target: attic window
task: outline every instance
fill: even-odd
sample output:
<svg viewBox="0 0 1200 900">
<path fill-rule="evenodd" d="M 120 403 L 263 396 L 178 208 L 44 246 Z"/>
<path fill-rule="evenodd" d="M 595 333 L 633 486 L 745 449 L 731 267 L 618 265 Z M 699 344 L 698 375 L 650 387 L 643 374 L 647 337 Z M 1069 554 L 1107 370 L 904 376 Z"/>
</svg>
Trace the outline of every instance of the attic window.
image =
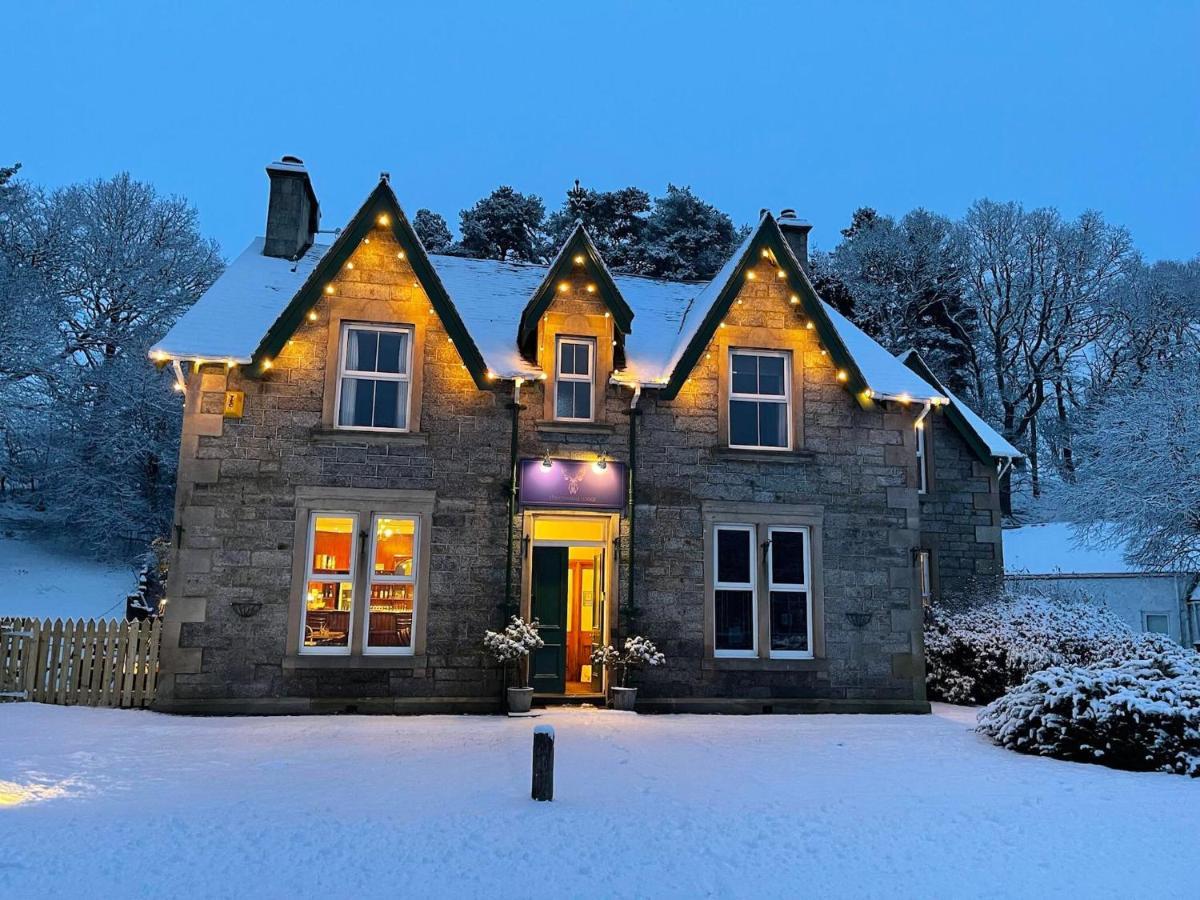
<svg viewBox="0 0 1200 900">
<path fill-rule="evenodd" d="M 585 338 L 559 337 L 556 343 L 555 394 L 555 418 L 560 421 L 590 422 L 594 420 L 593 399 L 595 340 Z"/>
<path fill-rule="evenodd" d="M 408 328 L 391 326 L 346 324 L 343 329 L 339 368 L 337 407 L 337 427 L 342 429 L 407 431 L 409 422 L 412 331 Z"/>
</svg>

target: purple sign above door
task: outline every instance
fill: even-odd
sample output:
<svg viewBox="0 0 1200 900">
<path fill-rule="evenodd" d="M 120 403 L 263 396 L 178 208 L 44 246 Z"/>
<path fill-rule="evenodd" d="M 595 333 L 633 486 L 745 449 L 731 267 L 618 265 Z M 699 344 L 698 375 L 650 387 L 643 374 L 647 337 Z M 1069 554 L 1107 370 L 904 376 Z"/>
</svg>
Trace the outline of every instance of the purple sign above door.
<svg viewBox="0 0 1200 900">
<path fill-rule="evenodd" d="M 540 459 L 525 459 L 520 462 L 519 498 L 521 506 L 623 510 L 626 504 L 627 491 L 626 470 L 624 463 L 607 461 L 602 469 L 596 463 L 579 460 L 555 459 L 546 460 Z"/>
</svg>

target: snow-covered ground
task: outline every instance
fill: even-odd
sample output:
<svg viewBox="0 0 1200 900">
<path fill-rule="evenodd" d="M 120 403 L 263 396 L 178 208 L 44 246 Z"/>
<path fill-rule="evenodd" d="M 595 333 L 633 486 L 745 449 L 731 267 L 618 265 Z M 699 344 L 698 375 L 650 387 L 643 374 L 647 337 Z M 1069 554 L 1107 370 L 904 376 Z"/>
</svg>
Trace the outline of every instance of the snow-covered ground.
<svg viewBox="0 0 1200 900">
<path fill-rule="evenodd" d="M 41 618 L 95 618 L 124 616 L 124 598 L 137 587 L 137 575 L 133 567 L 102 563 L 88 557 L 51 546 L 13 523 L 0 520 L 0 616 L 33 616 Z"/>
<path fill-rule="evenodd" d="M 534 896 L 982 896 L 1195 897 L 1200 836 L 1200 781 L 1027 757 L 997 748 L 971 731 L 975 711 L 941 706 L 934 716 L 646 716 L 582 709 L 553 711 L 534 720 L 485 717 L 182 718 L 142 712 L 16 704 L 0 707 L 0 896 L 194 896 L 217 897 Z M 557 730 L 556 800 L 547 804 L 529 800 L 531 735 L 535 722 Z"/>
</svg>

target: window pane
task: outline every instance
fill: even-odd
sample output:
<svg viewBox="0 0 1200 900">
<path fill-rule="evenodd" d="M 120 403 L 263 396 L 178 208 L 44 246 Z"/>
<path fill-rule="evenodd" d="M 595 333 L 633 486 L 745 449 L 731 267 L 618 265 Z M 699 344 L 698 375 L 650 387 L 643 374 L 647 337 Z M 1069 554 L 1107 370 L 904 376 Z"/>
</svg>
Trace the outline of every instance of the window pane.
<svg viewBox="0 0 1200 900">
<path fill-rule="evenodd" d="M 574 390 L 574 410 L 573 417 L 577 418 L 586 419 L 591 418 L 591 384 L 584 382 L 578 382 L 573 384 Z"/>
<path fill-rule="evenodd" d="M 802 652 L 808 652 L 808 640 L 807 633 L 808 623 L 807 594 L 802 592 L 793 592 L 771 591 L 770 596 L 771 618 L 771 650 Z"/>
<path fill-rule="evenodd" d="M 378 336 L 376 332 L 367 330 L 351 329 L 348 335 L 346 368 L 351 370 L 366 371 L 376 371 L 378 347 Z"/>
<path fill-rule="evenodd" d="M 309 582 L 306 597 L 306 605 L 304 619 L 304 647 L 348 647 L 349 640 L 352 600 L 352 584 L 348 581 L 328 583 Z"/>
<path fill-rule="evenodd" d="M 732 374 L 731 381 L 733 393 L 748 393 L 752 394 L 758 392 L 758 356 L 734 353 L 732 357 Z"/>
<path fill-rule="evenodd" d="M 576 345 L 563 341 L 560 345 L 560 372 L 567 375 L 576 374 Z"/>
<path fill-rule="evenodd" d="M 573 400 L 574 396 L 573 389 L 573 383 L 561 381 L 556 385 L 556 416 L 559 418 L 573 418 Z"/>
<path fill-rule="evenodd" d="M 340 426 L 370 427 L 372 423 L 375 381 L 368 379 L 347 377 L 342 379 L 342 390 L 338 420 Z"/>
<path fill-rule="evenodd" d="M 393 381 L 377 381 L 375 385 L 375 392 L 374 415 L 371 424 L 378 428 L 399 428 L 398 401 L 400 383 Z"/>
<path fill-rule="evenodd" d="M 716 533 L 717 569 L 717 579 L 718 583 L 737 584 L 749 584 L 751 580 L 751 535 L 749 531 L 729 529 L 718 529 Z"/>
<path fill-rule="evenodd" d="M 400 332 L 379 332 L 378 365 L 376 371 L 387 373 L 401 373 L 406 371 L 407 353 L 407 334 Z"/>
<path fill-rule="evenodd" d="M 411 519 L 380 517 L 375 520 L 375 555 L 373 573 L 377 575 L 412 577 L 413 572 L 415 521 Z"/>
<path fill-rule="evenodd" d="M 1148 614 L 1145 616 L 1146 632 L 1169 635 L 1169 620 L 1167 615 L 1159 614 Z"/>
<path fill-rule="evenodd" d="M 314 520 L 312 570 L 313 574 L 349 574 L 351 569 L 354 532 L 354 519 L 349 517 L 339 517 L 319 516 Z"/>
<path fill-rule="evenodd" d="M 752 591 L 739 591 L 717 590 L 715 594 L 715 650 L 753 650 L 754 644 L 752 600 Z"/>
<path fill-rule="evenodd" d="M 787 447 L 786 422 L 787 418 L 784 404 L 772 402 L 761 402 L 757 404 L 759 419 L 759 435 L 756 443 L 760 446 L 769 447 Z"/>
<path fill-rule="evenodd" d="M 730 402 L 730 444 L 737 446 L 758 446 L 758 416 L 757 403 L 750 401 L 740 401 L 736 400 Z"/>
<path fill-rule="evenodd" d="M 414 586 L 410 584 L 373 584 L 371 588 L 367 643 L 371 647 L 410 647 L 412 639 L 413 599 Z"/>
<path fill-rule="evenodd" d="M 770 544 L 771 562 L 771 579 L 773 584 L 801 585 L 805 583 L 804 556 L 804 533 L 797 531 L 776 531 L 771 532 Z"/>
<path fill-rule="evenodd" d="M 784 358 L 775 356 L 764 356 L 758 358 L 759 372 L 757 393 L 766 395 L 785 396 L 784 378 Z"/>
</svg>

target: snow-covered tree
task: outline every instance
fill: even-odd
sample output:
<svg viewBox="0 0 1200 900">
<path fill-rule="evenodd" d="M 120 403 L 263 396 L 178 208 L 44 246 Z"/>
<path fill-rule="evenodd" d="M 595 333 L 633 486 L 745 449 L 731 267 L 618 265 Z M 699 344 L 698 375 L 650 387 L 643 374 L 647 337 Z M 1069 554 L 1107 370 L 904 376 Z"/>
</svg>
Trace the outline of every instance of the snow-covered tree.
<svg viewBox="0 0 1200 900">
<path fill-rule="evenodd" d="M 579 220 L 583 222 L 608 266 L 615 271 L 636 271 L 638 253 L 647 231 L 647 215 L 652 207 L 648 192 L 635 187 L 629 187 L 609 192 L 603 192 L 582 188 L 577 180 L 575 187 L 568 191 L 563 206 L 548 217 L 546 231 L 552 248 L 561 247 Z"/>
<path fill-rule="evenodd" d="M 669 184 L 665 194 L 655 199 L 652 211 L 647 218 L 644 238 L 631 252 L 631 270 L 643 274 L 672 279 L 708 279 L 715 275 L 746 235 L 746 229 L 736 227 L 729 216 L 695 195 L 690 187 L 679 187 Z"/>
<path fill-rule="evenodd" d="M 1062 491 L 1064 512 L 1092 538 L 1124 541 L 1133 562 L 1151 569 L 1178 567 L 1194 571 L 1200 561 L 1200 420 L 1195 401 L 1200 395 L 1200 352 L 1191 351 L 1168 363 L 1150 365 L 1109 389 L 1088 415 L 1075 440 L 1075 484 Z"/>
<path fill-rule="evenodd" d="M 542 228 L 545 211 L 541 197 L 519 193 L 509 186 L 501 186 L 460 214 L 461 248 L 464 255 L 503 260 L 542 261 L 545 254 L 545 240 Z"/>
<path fill-rule="evenodd" d="M 445 252 L 452 246 L 453 238 L 445 219 L 441 215 L 426 208 L 417 210 L 413 220 L 413 227 L 424 248 L 430 253 L 440 254 Z"/>
</svg>

